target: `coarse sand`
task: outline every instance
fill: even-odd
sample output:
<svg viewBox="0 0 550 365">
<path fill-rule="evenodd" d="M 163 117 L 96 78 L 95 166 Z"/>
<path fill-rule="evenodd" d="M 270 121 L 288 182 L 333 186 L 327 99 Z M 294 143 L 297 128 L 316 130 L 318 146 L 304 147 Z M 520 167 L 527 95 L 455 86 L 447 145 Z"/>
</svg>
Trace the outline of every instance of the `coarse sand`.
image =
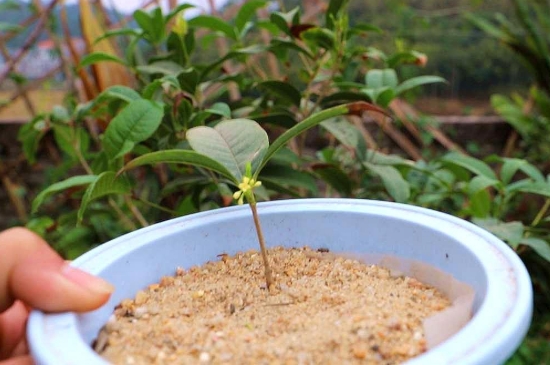
<svg viewBox="0 0 550 365">
<path fill-rule="evenodd" d="M 306 247 L 291 249 L 277 247 L 268 251 L 276 284 L 268 291 L 265 286 L 264 271 L 260 253 L 253 251 L 241 253 L 234 256 L 220 255 L 220 260 L 187 269 L 178 268 L 174 277 L 163 277 L 160 282 L 138 292 L 134 299 L 123 300 L 95 340 L 94 348 L 102 357 L 115 364 L 399 364 L 426 351 L 422 320 L 450 306 L 451 302 L 435 289 L 409 277 L 391 275 L 390 270 L 320 250 L 316 251 Z"/>
</svg>

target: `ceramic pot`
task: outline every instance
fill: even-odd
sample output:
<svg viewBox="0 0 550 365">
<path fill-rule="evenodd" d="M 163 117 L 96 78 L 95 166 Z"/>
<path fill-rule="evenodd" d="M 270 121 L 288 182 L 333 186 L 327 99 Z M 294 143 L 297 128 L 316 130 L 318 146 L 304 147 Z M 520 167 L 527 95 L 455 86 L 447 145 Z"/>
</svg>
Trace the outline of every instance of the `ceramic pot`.
<svg viewBox="0 0 550 365">
<path fill-rule="evenodd" d="M 394 203 L 349 199 L 299 199 L 260 203 L 258 207 L 267 245 L 295 247 L 307 245 L 313 248 L 329 248 L 331 252 L 387 254 L 422 261 L 438 268 L 473 287 L 476 293 L 473 308 L 473 317 L 460 331 L 438 346 L 407 362 L 408 365 L 479 364 L 500 364 L 510 357 L 521 342 L 529 328 L 532 312 L 532 289 L 528 273 L 520 259 L 505 243 L 486 231 L 470 223 L 446 214 L 418 207 Z M 167 275 L 173 275 L 177 266 L 188 267 L 217 259 L 220 253 L 230 254 L 259 247 L 249 207 L 245 205 L 198 213 L 156 224 L 119 237 L 92 250 L 74 261 L 73 265 L 104 278 L 116 286 L 116 290 L 108 302 L 100 309 L 84 314 L 66 313 L 49 315 L 35 310 L 28 321 L 28 338 L 32 356 L 38 365 L 108 364 L 91 349 L 91 344 L 117 304 L 123 299 L 133 297 L 137 291 Z"/>
</svg>

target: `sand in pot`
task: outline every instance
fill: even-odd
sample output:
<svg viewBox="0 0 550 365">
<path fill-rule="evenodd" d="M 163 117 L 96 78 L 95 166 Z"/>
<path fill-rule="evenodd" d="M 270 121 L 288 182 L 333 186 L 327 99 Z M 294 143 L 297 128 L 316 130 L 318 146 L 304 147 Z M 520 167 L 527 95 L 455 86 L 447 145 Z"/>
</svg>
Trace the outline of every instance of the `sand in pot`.
<svg viewBox="0 0 550 365">
<path fill-rule="evenodd" d="M 233 256 L 221 255 L 220 260 L 187 270 L 178 269 L 174 277 L 165 277 L 159 282 L 138 293 L 133 300 L 126 300 L 121 303 L 98 337 L 94 348 L 106 359 L 115 364 L 333 364 L 397 364 L 427 351 L 423 320 L 449 307 L 452 301 L 435 289 L 413 278 L 393 273 L 387 269 L 367 264 L 351 258 L 340 257 L 306 248 L 292 249 L 274 248 L 268 251 L 277 285 L 269 291 L 265 290 L 264 272 L 260 253 L 251 251 Z"/>
</svg>

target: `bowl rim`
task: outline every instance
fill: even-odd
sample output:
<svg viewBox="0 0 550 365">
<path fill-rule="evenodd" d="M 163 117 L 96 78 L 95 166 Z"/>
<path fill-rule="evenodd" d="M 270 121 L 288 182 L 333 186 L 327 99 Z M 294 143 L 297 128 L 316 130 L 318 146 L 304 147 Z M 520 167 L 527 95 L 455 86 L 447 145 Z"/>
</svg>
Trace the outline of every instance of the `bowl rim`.
<svg viewBox="0 0 550 365">
<path fill-rule="evenodd" d="M 314 198 L 285 200 L 257 203 L 260 213 L 287 211 L 353 211 L 359 213 L 374 213 L 383 212 L 407 219 L 417 219 L 427 225 L 425 219 L 445 222 L 479 238 L 475 248 L 470 250 L 476 255 L 488 276 L 488 288 L 486 297 L 475 315 L 465 327 L 447 341 L 424 354 L 407 361 L 407 365 L 434 364 L 486 364 L 488 357 L 495 363 L 504 362 L 519 345 L 528 330 L 532 316 L 533 296 L 530 277 L 523 263 L 514 251 L 502 241 L 487 231 L 469 222 L 445 213 L 406 204 L 361 199 Z M 84 363 L 92 365 L 107 364 L 79 336 L 77 313 L 48 314 L 38 311 L 32 311 L 27 326 L 27 334 L 30 350 L 38 364 L 61 364 Z M 143 228 L 118 237 L 92 250 L 73 261 L 73 265 L 95 274 L 110 261 L 127 253 L 137 246 L 124 245 L 129 240 L 174 232 L 193 224 L 199 224 L 205 220 L 223 220 L 227 217 L 250 214 L 247 205 L 215 209 L 172 219 Z M 69 346 L 72 354 L 81 352 L 85 359 L 68 358 L 62 351 Z M 108 252 L 110 260 L 100 259 Z M 501 319 L 494 318 L 500 311 Z"/>
</svg>

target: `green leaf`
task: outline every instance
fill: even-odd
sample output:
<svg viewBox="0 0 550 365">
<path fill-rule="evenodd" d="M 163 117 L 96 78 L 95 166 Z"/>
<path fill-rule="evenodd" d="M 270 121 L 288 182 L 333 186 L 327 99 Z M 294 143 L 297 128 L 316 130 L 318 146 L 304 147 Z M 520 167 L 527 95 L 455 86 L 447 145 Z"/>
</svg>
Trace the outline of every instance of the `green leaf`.
<svg viewBox="0 0 550 365">
<path fill-rule="evenodd" d="M 366 157 L 366 145 L 363 137 L 359 131 L 350 123 L 346 119 L 341 117 L 337 117 L 325 121 L 321 123 L 321 126 L 326 129 L 341 143 L 346 146 L 353 148 L 358 157 L 363 161 Z"/>
<path fill-rule="evenodd" d="M 273 23 L 268 19 L 258 19 L 255 23 L 255 27 L 260 30 L 264 30 L 270 33 L 270 35 L 274 36 L 278 36 L 280 31 L 280 29 Z"/>
<path fill-rule="evenodd" d="M 376 165 L 368 162 L 363 162 L 364 166 L 376 175 L 380 177 L 387 191 L 392 198 L 397 202 L 405 202 L 409 199 L 410 195 L 410 188 L 409 184 L 402 176 L 397 169 L 391 166 Z"/>
<path fill-rule="evenodd" d="M 32 206 L 32 213 L 36 213 L 38 209 L 43 203 L 46 198 L 55 193 L 66 190 L 73 187 L 91 184 L 93 182 L 98 178 L 94 175 L 81 175 L 71 177 L 63 181 L 55 183 L 49 186 L 45 189 L 40 192 L 33 201 Z"/>
<path fill-rule="evenodd" d="M 255 44 L 250 46 L 233 50 L 231 51 L 223 57 L 217 60 L 203 69 L 200 78 L 204 80 L 210 72 L 218 67 L 226 61 L 243 55 L 251 55 L 265 52 L 268 48 L 266 45 Z"/>
<path fill-rule="evenodd" d="M 248 47 L 239 48 L 230 53 L 231 57 L 233 57 L 236 55 L 251 55 L 261 53 L 265 51 L 268 47 L 264 45 L 256 44 L 252 44 L 254 45 L 246 46 Z"/>
<path fill-rule="evenodd" d="M 498 95 L 493 95 L 491 98 L 491 104 L 498 114 L 502 116 L 522 137 L 528 138 L 532 132 L 536 123 L 527 115 L 523 111 L 522 107 L 515 105 L 513 101 L 504 96 Z"/>
<path fill-rule="evenodd" d="M 110 30 L 106 32 L 101 36 L 94 40 L 94 44 L 98 44 L 101 41 L 108 38 L 116 36 L 130 36 L 139 37 L 143 35 L 142 31 L 138 29 L 126 28 L 119 28 L 121 29 L 116 29 Z"/>
<path fill-rule="evenodd" d="M 142 97 L 145 99 L 151 100 L 155 98 L 155 96 L 159 91 L 163 85 L 163 82 L 161 77 L 160 79 L 156 79 L 144 86 L 142 90 Z"/>
<path fill-rule="evenodd" d="M 235 18 L 235 25 L 240 33 L 242 32 L 246 25 L 258 9 L 263 7 L 266 5 L 266 1 L 262 0 L 249 0 L 244 3 L 239 10 Z"/>
<path fill-rule="evenodd" d="M 301 92 L 289 83 L 275 80 L 271 80 L 269 81 L 265 81 L 258 84 L 258 88 L 267 90 L 282 99 L 288 101 L 298 107 L 300 107 L 301 99 Z"/>
<path fill-rule="evenodd" d="M 289 27 L 289 23 L 282 13 L 278 12 L 272 12 L 270 15 L 270 19 L 271 23 L 275 24 L 278 28 L 286 34 L 291 35 L 290 29 Z M 295 10 L 297 9 L 296 7 Z"/>
<path fill-rule="evenodd" d="M 522 164 L 527 162 L 524 160 L 512 158 L 506 158 L 503 163 L 501 167 L 500 175 L 503 183 L 506 185 L 511 182 L 513 177 L 519 169 Z"/>
<path fill-rule="evenodd" d="M 402 83 L 395 88 L 396 95 L 399 95 L 409 90 L 417 87 L 423 85 L 433 83 L 446 83 L 446 80 L 444 78 L 437 76 L 419 76 L 407 80 Z"/>
<path fill-rule="evenodd" d="M 502 160 L 503 162 L 500 173 L 503 183 L 507 184 L 511 182 L 513 177 L 516 173 L 519 170 L 523 172 L 528 176 L 537 182 L 543 183 L 545 180 L 544 176 L 537 168 L 526 161 L 526 160 L 514 158 L 503 158 Z"/>
<path fill-rule="evenodd" d="M 194 8 L 195 8 L 195 6 L 190 4 L 180 4 L 168 13 L 165 18 L 165 22 L 167 23 L 174 17 L 179 15 L 183 16 L 184 12 L 189 9 Z"/>
<path fill-rule="evenodd" d="M 277 55 L 279 52 L 285 51 L 292 50 L 305 55 L 312 60 L 313 58 L 312 54 L 307 50 L 294 42 L 283 39 L 272 39 L 269 46 L 268 50 L 272 52 Z"/>
<path fill-rule="evenodd" d="M 510 184 L 509 187 L 510 189 L 515 188 L 510 191 L 518 191 L 526 193 L 531 193 L 536 194 L 547 197 L 550 197 L 550 184 L 545 182 L 522 181 L 521 184 L 515 184 L 517 185 Z"/>
<path fill-rule="evenodd" d="M 451 152 L 444 156 L 441 160 L 447 163 L 454 165 L 460 166 L 464 168 L 477 175 L 482 175 L 490 179 L 494 180 L 498 180 L 498 179 L 494 172 L 487 164 L 482 161 L 478 159 L 455 152 Z"/>
<path fill-rule="evenodd" d="M 351 113 L 358 114 L 368 110 L 386 114 L 383 110 L 371 104 L 364 102 L 356 102 L 354 103 L 346 104 L 333 107 L 314 114 L 305 119 L 293 127 L 289 129 L 281 135 L 272 143 L 264 157 L 262 162 L 256 173 L 257 174 L 276 152 L 285 146 L 290 140 L 296 136 L 328 119 Z"/>
<path fill-rule="evenodd" d="M 503 222 L 494 218 L 490 218 L 486 219 L 473 219 L 473 222 L 477 225 L 487 230 L 499 238 L 507 242 L 515 249 L 519 243 L 523 240 L 524 226 L 521 222 L 517 221 L 507 222 Z"/>
<path fill-rule="evenodd" d="M 427 57 L 425 54 L 415 51 L 403 51 L 392 55 L 392 56 L 388 57 L 386 61 L 387 67 L 395 69 L 399 66 L 403 64 L 415 64 L 423 61 L 421 60 L 426 59 L 427 61 Z"/>
<path fill-rule="evenodd" d="M 167 50 L 170 55 L 169 59 L 179 65 L 187 65 L 189 61 L 189 54 L 192 53 L 187 47 L 185 40 L 185 38 L 190 37 L 194 37 L 191 32 L 185 33 L 187 24 L 185 18 L 177 18 L 182 20 L 177 22 L 179 29 L 175 29 L 176 26 L 173 27 L 173 30 L 169 35 L 166 41 L 166 46 Z"/>
<path fill-rule="evenodd" d="M 204 173 L 197 171 L 196 173 L 190 172 L 175 178 L 170 179 L 162 189 L 160 193 L 160 197 L 164 198 L 170 195 L 177 194 L 182 192 L 187 191 L 190 185 L 194 185 L 195 187 L 200 185 L 204 186 L 212 183 L 212 179 Z M 189 151 L 199 156 L 206 157 L 193 151 Z M 182 163 L 191 166 L 194 164 Z M 158 152 L 164 152 L 163 150 Z M 200 167 L 205 167 L 203 166 L 197 166 Z"/>
<path fill-rule="evenodd" d="M 339 13 L 345 6 L 349 0 L 330 0 L 326 13 L 325 23 L 327 28 L 332 29 L 334 29 L 334 20 L 338 19 L 339 17 Z"/>
<path fill-rule="evenodd" d="M 153 43 L 157 44 L 161 42 L 164 36 L 165 32 L 165 21 L 160 8 L 156 8 L 150 13 L 140 9 L 136 10 L 133 15 L 135 20 L 138 24 L 143 30 L 149 40 Z"/>
<path fill-rule="evenodd" d="M 318 163 L 311 166 L 315 174 L 319 176 L 321 179 L 327 183 L 334 189 L 343 197 L 350 197 L 352 193 L 353 184 L 348 174 L 342 170 L 338 165 L 322 163 Z"/>
<path fill-rule="evenodd" d="M 240 182 L 245 174 L 247 163 L 251 163 L 253 176 L 257 176 L 256 173 L 269 146 L 269 142 L 267 134 L 263 128 L 256 122 L 248 119 L 234 119 L 220 122 L 213 128 L 205 126 L 201 126 L 192 128 L 187 132 L 187 138 L 192 149 L 220 163 L 230 172 L 234 179 Z"/>
<path fill-rule="evenodd" d="M 384 89 L 379 89 L 381 90 L 376 96 L 376 104 L 377 104 L 384 108 L 387 108 L 390 103 L 396 96 L 394 89 L 389 88 Z"/>
<path fill-rule="evenodd" d="M 525 163 L 520 166 L 520 170 L 526 174 L 528 176 L 537 182 L 538 182 L 542 183 L 546 181 L 543 174 L 538 169 L 538 168 L 531 164 L 526 161 L 525 162 Z"/>
<path fill-rule="evenodd" d="M 527 178 L 528 179 L 522 179 L 518 181 L 512 182 L 505 186 L 505 190 L 507 194 L 521 192 L 521 189 L 531 187 L 529 186 L 533 185 L 533 181 L 532 180 Z"/>
<path fill-rule="evenodd" d="M 292 114 L 287 112 L 273 112 L 275 113 L 263 114 L 254 114 L 249 116 L 250 119 L 254 120 L 260 124 L 260 125 L 269 124 L 282 127 L 286 129 L 291 128 L 297 124 L 297 122 Z"/>
<path fill-rule="evenodd" d="M 544 240 L 539 238 L 531 237 L 527 237 L 529 238 L 524 238 L 521 242 L 521 244 L 525 245 L 533 249 L 533 250 L 547 261 L 550 261 L 550 247 L 547 241 Z"/>
<path fill-rule="evenodd" d="M 464 17 L 486 33 L 500 40 L 505 42 L 509 42 L 512 40 L 507 33 L 501 30 L 480 16 L 475 15 L 470 13 L 466 13 Z"/>
<path fill-rule="evenodd" d="M 304 31 L 300 33 L 301 38 L 305 41 L 312 43 L 319 47 L 329 50 L 334 48 L 336 40 L 334 32 L 324 28 L 314 27 Z"/>
<path fill-rule="evenodd" d="M 301 158 L 294 152 L 290 149 L 288 148 L 284 148 L 280 150 L 272 157 L 271 162 L 278 164 L 288 165 L 293 164 L 299 164 L 303 162 Z"/>
<path fill-rule="evenodd" d="M 490 179 L 482 175 L 477 175 L 479 176 L 476 176 L 469 182 L 468 187 L 468 194 L 472 196 L 489 187 L 493 187 L 499 184 L 500 183 L 499 181 L 494 179 Z"/>
<path fill-rule="evenodd" d="M 349 32 L 348 30 L 349 35 L 356 35 L 368 33 L 373 32 L 378 33 L 382 33 L 382 29 L 378 27 L 371 24 L 361 23 L 350 27 Z"/>
<path fill-rule="evenodd" d="M 237 40 L 237 36 L 234 27 L 217 17 L 208 15 L 200 15 L 189 20 L 188 24 L 192 27 L 201 27 L 209 29 L 216 32 L 220 32 L 230 39 Z"/>
<path fill-rule="evenodd" d="M 165 150 L 149 153 L 136 158 L 128 162 L 119 173 L 139 166 L 156 164 L 159 163 L 168 163 L 189 165 L 208 169 L 217 173 L 227 178 L 235 184 L 239 183 L 231 173 L 231 172 L 218 162 L 200 153 L 190 150 L 174 149 L 172 150 Z"/>
<path fill-rule="evenodd" d="M 35 127 L 40 126 L 45 126 L 45 121 L 43 120 L 43 116 L 36 116 L 30 123 L 22 125 L 19 130 L 18 134 L 17 139 L 21 142 L 23 151 L 26 158 L 30 164 L 34 164 L 36 161 L 36 153 L 38 149 L 39 144 L 42 138 L 43 138 L 47 131 L 45 127 L 37 128 Z"/>
<path fill-rule="evenodd" d="M 80 226 L 75 226 L 77 227 L 72 227 L 65 231 L 63 233 L 55 242 L 52 246 L 57 252 L 61 251 L 65 252 L 73 246 L 73 245 L 88 241 L 94 236 L 93 230 L 88 227 Z"/>
<path fill-rule="evenodd" d="M 473 217 L 478 218 L 485 218 L 490 215 L 491 205 L 491 197 L 488 191 L 484 190 L 479 190 L 474 194 L 470 195 L 470 210 Z"/>
<path fill-rule="evenodd" d="M 186 70 L 178 75 L 178 80 L 180 85 L 182 89 L 188 92 L 193 95 L 195 94 L 197 86 L 199 82 L 199 75 L 197 71 L 193 68 Z"/>
<path fill-rule="evenodd" d="M 163 116 L 163 108 L 157 103 L 143 99 L 139 99 L 131 102 L 118 114 L 111 121 L 105 132 L 103 140 L 103 145 L 107 154 L 111 160 L 115 159 L 131 151 L 136 144 L 147 139 L 156 131 L 162 120 Z"/>
<path fill-rule="evenodd" d="M 219 115 L 225 118 L 231 118 L 231 110 L 229 106 L 225 103 L 221 102 L 218 102 L 214 104 L 209 108 L 204 110 L 213 114 Z"/>
<path fill-rule="evenodd" d="M 78 221 L 81 222 L 85 211 L 90 202 L 107 195 L 116 194 L 128 194 L 132 187 L 124 176 L 118 177 L 116 173 L 111 171 L 106 171 L 95 177 L 94 181 L 87 188 L 82 199 L 80 207 L 77 214 Z"/>
<path fill-rule="evenodd" d="M 269 181 L 275 184 L 290 187 L 294 187 L 307 189 L 311 194 L 317 194 L 318 190 L 315 179 L 309 174 L 295 169 L 290 166 L 280 165 L 269 165 L 263 169 L 259 179 L 263 182 Z"/>
<path fill-rule="evenodd" d="M 139 9 L 133 13 L 133 15 L 134 19 L 139 26 L 139 27 L 143 29 L 144 32 L 150 36 L 154 35 L 155 31 L 154 30 L 153 20 L 150 14 L 143 10 Z"/>
<path fill-rule="evenodd" d="M 338 91 L 340 92 L 335 92 L 323 98 L 321 104 L 325 106 L 332 106 L 340 104 L 358 101 L 372 102 L 374 99 L 370 97 L 363 92 L 347 91 Z"/>
<path fill-rule="evenodd" d="M 368 71 L 365 77 L 365 81 L 367 88 L 374 89 L 378 89 L 388 87 L 393 89 L 397 87 L 398 83 L 398 78 L 395 70 L 391 69 L 373 69 Z"/>
<path fill-rule="evenodd" d="M 380 165 L 403 166 L 414 166 L 414 161 L 408 160 L 400 156 L 396 155 L 387 155 L 383 153 L 373 150 L 369 149 L 366 154 L 365 161 L 373 164 Z"/>
<path fill-rule="evenodd" d="M 99 62 L 113 62 L 124 65 L 124 66 L 128 66 L 126 62 L 122 59 L 116 56 L 109 54 L 101 52 L 95 52 L 87 55 L 82 58 L 79 64 L 79 68 L 83 68 Z"/>
<path fill-rule="evenodd" d="M 141 98 L 138 92 L 128 87 L 119 85 L 114 85 L 104 90 L 97 98 L 98 99 L 109 98 L 122 100 L 128 102 L 130 102 Z"/>
<path fill-rule="evenodd" d="M 61 123 L 65 124 L 70 122 L 71 118 L 68 111 L 65 107 L 59 105 L 55 105 L 52 109 L 51 116 L 51 121 L 54 123 Z"/>
<path fill-rule="evenodd" d="M 46 233 L 53 227 L 55 226 L 56 222 L 52 218 L 44 216 L 40 216 L 42 217 L 32 218 L 27 222 L 25 226 L 30 230 L 36 233 L 42 237 L 45 237 Z"/>
<path fill-rule="evenodd" d="M 153 9 L 151 13 L 153 22 L 154 35 L 154 39 L 155 43 L 160 44 L 163 40 L 165 35 L 166 27 L 165 20 L 160 7 L 158 7 Z"/>
<path fill-rule="evenodd" d="M 149 65 L 145 65 L 136 67 L 139 72 L 149 74 L 159 74 L 177 76 L 184 71 L 184 68 L 178 64 L 172 61 L 168 61 L 164 60 L 165 61 L 158 61 L 153 63 Z"/>
<path fill-rule="evenodd" d="M 75 138 L 73 129 L 67 125 L 57 124 L 53 126 L 54 136 L 56 143 L 59 147 L 64 152 L 69 156 L 74 159 L 78 158 L 77 157 L 75 149 Z"/>
</svg>

